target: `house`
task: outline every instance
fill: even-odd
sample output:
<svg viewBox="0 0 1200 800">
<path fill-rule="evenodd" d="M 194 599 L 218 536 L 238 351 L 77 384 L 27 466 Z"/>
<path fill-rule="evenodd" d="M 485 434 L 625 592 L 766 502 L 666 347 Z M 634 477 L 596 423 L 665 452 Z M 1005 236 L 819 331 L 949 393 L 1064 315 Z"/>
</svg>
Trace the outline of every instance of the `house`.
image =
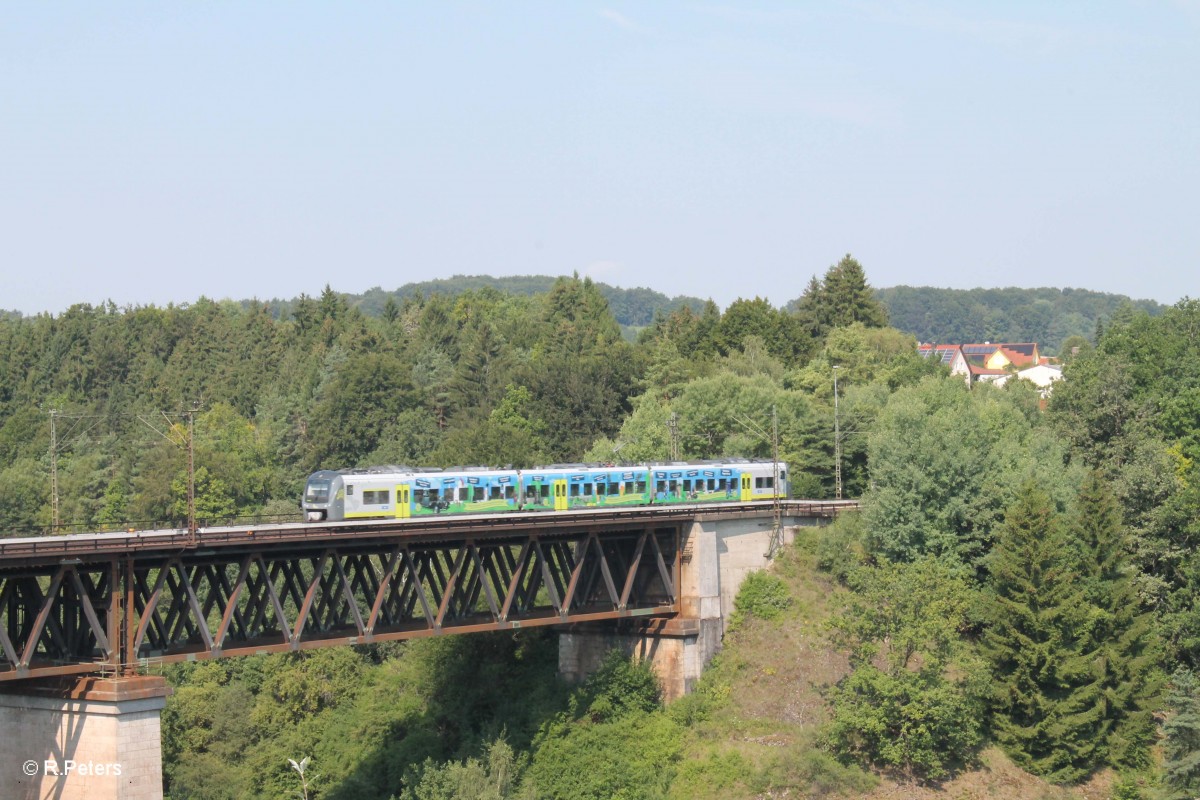
<svg viewBox="0 0 1200 800">
<path fill-rule="evenodd" d="M 1002 385 L 1010 379 L 1028 380 L 1038 387 L 1042 398 L 1048 398 L 1052 390 L 1053 383 L 1063 379 L 1062 366 L 1040 363 L 1025 369 L 1020 370 L 1015 373 L 996 380 L 997 385 Z"/>
<path fill-rule="evenodd" d="M 939 362 L 950 367 L 951 374 L 964 377 L 968 384 L 971 382 L 970 373 L 970 367 L 959 345 L 943 345 L 919 344 L 918 353 L 925 358 L 936 357 Z"/>
<path fill-rule="evenodd" d="M 933 357 L 935 353 L 941 362 L 951 367 L 951 374 L 963 376 L 968 385 L 979 382 L 991 382 L 1001 385 L 1015 375 L 1032 381 L 1043 390 L 1043 397 L 1048 396 L 1051 383 L 1062 378 L 1061 367 L 1050 363 L 1051 359 L 1041 356 L 1037 343 L 999 343 L 986 342 L 956 345 L 919 344 L 918 353 L 927 358 Z"/>
<path fill-rule="evenodd" d="M 1036 343 L 1019 343 L 1013 344 L 1008 343 L 999 345 L 997 350 L 987 359 L 987 367 L 994 369 L 1007 369 L 1011 366 L 1017 369 L 1021 369 L 1037 365 L 1041 359 Z"/>
</svg>

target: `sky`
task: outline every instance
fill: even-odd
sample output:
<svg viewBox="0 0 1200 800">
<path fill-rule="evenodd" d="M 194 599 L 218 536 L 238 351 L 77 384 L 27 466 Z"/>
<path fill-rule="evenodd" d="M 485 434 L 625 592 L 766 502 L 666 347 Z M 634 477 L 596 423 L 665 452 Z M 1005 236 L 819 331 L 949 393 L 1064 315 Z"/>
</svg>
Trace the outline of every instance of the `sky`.
<svg viewBox="0 0 1200 800">
<path fill-rule="evenodd" d="M 10 2 L 0 23 L 0 309 L 58 313 L 76 303 L 140 305 L 319 294 L 326 284 L 346 293 L 459 274 L 580 274 L 617 285 L 730 301 L 759 295 L 783 305 L 848 252 L 861 262 L 872 285 L 1076 287 L 1171 302 L 1200 292 L 1200 0 L 1105 2 L 376 2 Z"/>
</svg>

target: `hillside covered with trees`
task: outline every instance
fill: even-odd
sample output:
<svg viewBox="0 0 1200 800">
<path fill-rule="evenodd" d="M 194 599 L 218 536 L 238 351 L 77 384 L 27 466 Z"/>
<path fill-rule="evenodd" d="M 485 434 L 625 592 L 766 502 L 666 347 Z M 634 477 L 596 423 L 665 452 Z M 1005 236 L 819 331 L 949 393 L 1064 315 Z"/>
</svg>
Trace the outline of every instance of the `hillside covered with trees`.
<svg viewBox="0 0 1200 800">
<path fill-rule="evenodd" d="M 180 413 L 195 406 L 198 505 L 203 519 L 294 515 L 303 479 L 312 469 L 385 463 L 525 465 L 547 461 L 667 459 L 674 440 L 683 458 L 770 456 L 761 434 L 774 407 L 796 496 L 829 497 L 833 489 L 833 366 L 837 366 L 846 494 L 862 498 L 862 511 L 800 537 L 771 570 L 745 582 L 726 647 L 693 695 L 664 708 L 649 670 L 615 656 L 581 687 L 559 682 L 553 632 L 477 635 L 170 667 L 175 692 L 163 716 L 166 789 L 172 799 L 295 796 L 299 783 L 287 759 L 310 758 L 311 798 L 466 798 L 1045 797 L 1189 798 L 1200 794 L 1200 723 L 1195 669 L 1200 668 L 1200 500 L 1195 463 L 1200 454 L 1200 304 L 1186 301 L 1153 315 L 1130 307 L 1105 317 L 1098 340 L 1071 361 L 1046 410 L 1032 385 L 968 386 L 923 358 L 847 255 L 786 309 L 761 299 L 679 306 L 654 315 L 630 342 L 600 288 L 589 280 L 559 278 L 545 292 L 511 293 L 489 286 L 387 300 L 377 315 L 330 290 L 276 314 L 270 305 L 206 301 L 164 308 L 75 307 L 61 315 L 0 319 L 0 524 L 6 532 L 52 530 L 54 519 L 86 529 L 181 520 L 186 492 Z M 58 510 L 49 492 L 51 408 L 55 426 Z"/>
<path fill-rule="evenodd" d="M 1018 288 L 954 290 L 929 287 L 898 286 L 877 290 L 876 297 L 887 307 L 891 324 L 924 342 L 959 343 L 993 341 L 1038 342 L 1044 354 L 1058 355 L 1064 343 L 1073 336 L 1093 339 L 1106 322 L 1115 318 L 1127 318 L 1137 311 L 1158 316 L 1165 308 L 1152 300 L 1133 300 L 1124 296 L 1080 289 Z"/>
</svg>

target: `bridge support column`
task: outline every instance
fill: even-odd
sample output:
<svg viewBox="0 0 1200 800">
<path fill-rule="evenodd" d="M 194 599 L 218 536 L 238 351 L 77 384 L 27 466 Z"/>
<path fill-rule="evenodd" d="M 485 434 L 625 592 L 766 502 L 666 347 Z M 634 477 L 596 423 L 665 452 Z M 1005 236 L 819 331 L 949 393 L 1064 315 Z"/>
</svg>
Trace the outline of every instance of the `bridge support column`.
<svg viewBox="0 0 1200 800">
<path fill-rule="evenodd" d="M 695 522 L 685 528 L 680 573 L 679 616 L 673 619 L 623 620 L 613 623 L 584 623 L 561 629 L 559 645 L 559 672 L 568 681 L 581 681 L 598 667 L 608 651 L 615 648 L 637 658 L 648 660 L 663 684 L 665 699 L 669 701 L 690 692 L 720 646 L 736 594 L 746 574 L 769 565 L 768 551 L 771 545 L 770 523 L 758 518 Z M 796 520 L 783 528 L 783 543 L 792 542 Z"/>
<path fill-rule="evenodd" d="M 139 676 L 116 678 L 94 678 L 44 679 L 5 687 L 0 694 L 0 731 L 3 735 L 4 752 L 0 754 L 0 797 L 20 800 L 160 800 L 163 796 L 160 712 L 170 691 L 162 677 Z"/>
<path fill-rule="evenodd" d="M 691 691 L 712 654 L 711 642 L 720 642 L 719 620 L 700 620 L 692 618 L 675 618 L 609 623 L 587 623 L 570 626 L 561 631 L 559 641 L 559 672 L 567 681 L 578 682 L 597 669 L 610 650 L 617 649 L 640 660 L 647 661 L 662 682 L 664 699 L 669 702 Z"/>
</svg>

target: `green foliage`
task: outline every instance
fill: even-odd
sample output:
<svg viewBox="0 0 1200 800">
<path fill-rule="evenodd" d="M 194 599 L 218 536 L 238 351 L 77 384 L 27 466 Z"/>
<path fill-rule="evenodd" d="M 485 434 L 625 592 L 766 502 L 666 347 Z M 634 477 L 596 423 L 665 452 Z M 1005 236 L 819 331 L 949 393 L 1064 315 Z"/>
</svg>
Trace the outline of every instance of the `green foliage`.
<svg viewBox="0 0 1200 800">
<path fill-rule="evenodd" d="M 821 282 L 814 277 L 806 289 L 806 293 L 793 304 L 802 327 L 813 332 L 818 336 L 823 337 L 835 328 L 860 323 L 868 327 L 882 327 L 888 324 L 888 314 L 886 308 L 875 299 L 873 291 L 867 283 L 863 267 L 848 253 L 839 262 L 828 269 Z"/>
<path fill-rule="evenodd" d="M 1101 320 L 1109 321 L 1121 305 L 1131 302 L 1125 296 L 1078 289 L 1030 288 L 1009 288 L 959 290 L 924 287 L 898 286 L 876 290 L 876 297 L 887 307 L 891 324 L 924 342 L 961 343 L 992 341 L 1037 342 L 1044 354 L 1057 353 L 1069 337 L 1091 337 Z M 1151 300 L 1138 300 L 1135 307 L 1150 314 L 1160 314 L 1164 308 Z"/>
<path fill-rule="evenodd" d="M 522 784 L 521 778 L 527 766 L 527 757 L 516 753 L 504 739 L 497 739 L 488 746 L 484 759 L 470 758 L 462 762 L 453 761 L 440 766 L 430 759 L 406 778 L 406 786 L 398 800 L 533 800 L 537 797 L 535 787 L 529 783 Z"/>
<path fill-rule="evenodd" d="M 1106 701 L 1101 678 L 1093 670 L 1095 655 L 1087 631 L 1089 620 L 1086 584 L 1072 568 L 1069 538 L 1047 495 L 1030 484 L 1007 516 L 1001 535 L 988 561 L 991 591 L 984 609 L 983 651 L 993 671 L 993 727 L 996 740 L 1020 766 L 1055 783 L 1072 783 L 1082 779 L 1103 762 L 1105 755 Z"/>
<path fill-rule="evenodd" d="M 870 665 L 861 665 L 829 692 L 835 711 L 824 733 L 828 746 L 840 757 L 898 770 L 905 775 L 934 780 L 944 778 L 973 755 L 982 742 L 980 714 L 982 706 L 977 696 L 977 689 L 954 683 L 925 671 L 889 673 Z"/>
<path fill-rule="evenodd" d="M 765 571 L 755 570 L 745 575 L 734 601 L 734 610 L 729 622 L 729 629 L 735 629 L 745 624 L 748 619 L 753 618 L 772 620 L 779 618 L 791 605 L 792 601 L 787 585 L 781 578 Z"/>
<path fill-rule="evenodd" d="M 1164 800 L 1190 800 L 1200 795 L 1200 682 L 1191 671 L 1181 669 L 1172 676 L 1167 699 L 1168 714 L 1163 726 L 1163 772 Z"/>
<path fill-rule="evenodd" d="M 1120 778 L 1114 783 L 1111 796 L 1112 800 L 1145 800 L 1145 796 L 1141 789 L 1140 783 L 1135 777 L 1129 776 L 1125 776 Z"/>
<path fill-rule="evenodd" d="M 618 650 L 612 650 L 605 657 L 596 671 L 592 673 L 572 698 L 572 703 L 579 713 L 596 722 L 612 720 L 636 711 L 649 712 L 659 708 L 661 703 L 661 688 L 657 679 L 647 662 L 629 659 Z"/>
<path fill-rule="evenodd" d="M 572 722 L 562 719 L 548 725 L 535 743 L 535 757 L 528 773 L 536 786 L 539 797 L 568 800 L 657 800 L 664 797 L 673 779 L 675 767 L 682 755 L 682 730 L 667 715 L 646 713 L 638 711 L 604 722 Z"/>
<path fill-rule="evenodd" d="M 862 514 L 842 514 L 835 518 L 833 522 L 822 529 L 821 534 L 816 543 L 817 566 L 844 584 L 854 572 L 863 566 L 866 560 L 866 554 L 862 544 L 865 532 Z"/>
<path fill-rule="evenodd" d="M 1194 666 L 1200 663 L 1200 605 L 1195 600 L 1200 589 L 1200 524 L 1200 492 L 1194 466 L 1200 454 L 1200 434 L 1195 386 L 1200 382 L 1200 344 L 1195 333 L 1200 325 L 1200 302 L 1185 299 L 1156 318 L 1130 310 L 1108 323 L 1094 350 L 1080 355 L 1067 367 L 1061 393 L 1056 387 L 1049 416 L 1072 447 L 1075 458 L 1107 473 L 1128 530 L 1143 601 L 1156 610 L 1157 627 L 1170 648 L 1171 659 Z"/>
<path fill-rule="evenodd" d="M 973 656 L 960 641 L 973 595 L 966 581 L 935 559 L 925 559 L 909 564 L 886 564 L 876 569 L 865 568 L 850 576 L 855 591 L 832 624 L 838 641 L 849 649 L 852 671 L 828 691 L 834 714 L 822 733 L 826 745 L 840 758 L 890 768 L 924 779 L 941 779 L 970 759 L 982 742 L 981 714 L 986 687 Z"/>
<path fill-rule="evenodd" d="M 1081 486 L 1071 534 L 1079 550 L 1086 595 L 1092 607 L 1083 648 L 1091 651 L 1092 672 L 1103 695 L 1100 715 L 1090 736 L 1103 742 L 1104 760 L 1113 766 L 1143 768 L 1148 765 L 1149 749 L 1155 738 L 1154 714 L 1161 682 L 1157 665 L 1161 654 L 1149 614 L 1143 611 L 1128 560 L 1126 539 L 1116 501 L 1108 485 L 1098 473 L 1092 471 Z"/>
<path fill-rule="evenodd" d="M 1024 481 L 1031 480 L 1051 491 L 1062 508 L 1070 501 L 1072 471 L 1064 468 L 1064 453 L 1057 442 L 1014 394 L 980 384 L 970 390 L 959 380 L 948 378 L 928 379 L 892 395 L 869 438 L 872 489 L 864 499 L 868 550 L 890 560 L 910 560 L 932 554 L 951 563 L 978 570 L 993 541 L 995 529 L 1019 494 Z"/>
<path fill-rule="evenodd" d="M 607 798 L 662 798 L 672 779 L 674 764 L 681 758 L 682 730 L 672 716 L 660 713 L 660 687 L 647 663 L 631 660 L 614 650 L 609 653 L 595 673 L 572 695 L 568 710 L 544 725 L 534 744 L 534 758 L 528 773 L 540 796 L 565 800 L 601 800 Z"/>
</svg>

